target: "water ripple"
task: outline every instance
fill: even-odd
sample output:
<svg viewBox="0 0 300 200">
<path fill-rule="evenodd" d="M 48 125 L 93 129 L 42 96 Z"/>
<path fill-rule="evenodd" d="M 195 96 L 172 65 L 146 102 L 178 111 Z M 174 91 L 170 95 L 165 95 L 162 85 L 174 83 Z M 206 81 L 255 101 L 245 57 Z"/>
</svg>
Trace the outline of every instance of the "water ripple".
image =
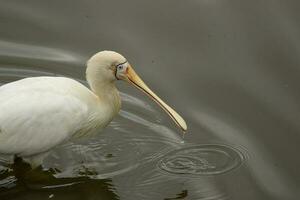
<svg viewBox="0 0 300 200">
<path fill-rule="evenodd" d="M 81 61 L 83 59 L 82 56 L 66 51 L 60 49 L 47 47 L 43 46 L 33 45 L 31 44 L 19 43 L 8 41 L 0 40 L 0 44 L 1 48 L 0 51 L 0 56 L 3 57 L 20 58 L 24 58 L 32 60 L 36 59 L 50 61 L 68 62 L 73 63 L 77 63 Z"/>
<path fill-rule="evenodd" d="M 179 144 L 166 140 L 161 140 L 148 137 L 134 138 L 125 137 L 118 141 L 108 139 L 110 138 L 105 136 L 94 140 L 88 140 L 86 144 L 72 143 L 68 144 L 56 149 L 44 162 L 45 166 L 59 169 L 60 172 L 57 173 L 57 177 L 88 176 L 92 178 L 104 178 L 113 177 L 130 171 L 147 162 L 153 162 L 172 149 Z"/>
<path fill-rule="evenodd" d="M 228 146 L 223 145 L 211 144 L 205 144 L 207 145 L 192 146 L 172 151 L 165 155 L 162 159 L 158 164 L 158 167 L 165 172 L 172 174 L 181 175 L 211 175 L 222 174 L 234 169 L 238 167 L 242 164 L 243 160 L 243 156 L 240 152 L 233 148 Z"/>
</svg>

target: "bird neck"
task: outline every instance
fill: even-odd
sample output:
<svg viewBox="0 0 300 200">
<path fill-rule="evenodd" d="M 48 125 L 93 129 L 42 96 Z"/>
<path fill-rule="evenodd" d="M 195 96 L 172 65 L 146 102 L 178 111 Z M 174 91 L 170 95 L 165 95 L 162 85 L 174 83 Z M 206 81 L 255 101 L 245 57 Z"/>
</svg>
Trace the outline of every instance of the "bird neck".
<svg viewBox="0 0 300 200">
<path fill-rule="evenodd" d="M 109 76 L 113 76 L 110 71 L 106 71 L 104 67 L 100 67 L 96 65 L 89 64 L 86 71 L 86 78 L 93 93 L 97 96 L 98 96 L 100 104 L 104 106 L 112 109 L 112 111 L 119 111 L 121 102 L 120 98 L 119 93 L 115 85 L 115 82 L 114 77 L 109 78 L 111 77 Z"/>
<path fill-rule="evenodd" d="M 93 93 L 99 97 L 99 99 L 107 101 L 113 101 L 114 99 L 119 97 L 119 93 L 116 87 L 114 82 L 106 82 L 104 83 L 100 81 L 95 82 L 89 83 L 91 89 Z"/>
<path fill-rule="evenodd" d="M 89 84 L 91 89 L 94 94 L 98 97 L 101 104 L 104 104 L 110 107 L 114 112 L 118 112 L 121 106 L 121 100 L 119 94 L 119 92 L 116 87 L 114 81 L 110 82 L 103 82 L 100 80 L 95 81 L 95 80 L 91 82 L 89 82 Z"/>
</svg>

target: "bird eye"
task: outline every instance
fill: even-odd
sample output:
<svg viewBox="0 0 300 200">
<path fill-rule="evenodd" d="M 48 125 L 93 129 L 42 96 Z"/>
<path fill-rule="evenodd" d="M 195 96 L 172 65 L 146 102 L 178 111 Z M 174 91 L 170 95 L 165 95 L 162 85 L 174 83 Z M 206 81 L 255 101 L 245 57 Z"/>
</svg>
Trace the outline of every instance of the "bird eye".
<svg viewBox="0 0 300 200">
<path fill-rule="evenodd" d="M 123 65 L 118 65 L 118 70 L 122 70 L 123 69 Z"/>
</svg>

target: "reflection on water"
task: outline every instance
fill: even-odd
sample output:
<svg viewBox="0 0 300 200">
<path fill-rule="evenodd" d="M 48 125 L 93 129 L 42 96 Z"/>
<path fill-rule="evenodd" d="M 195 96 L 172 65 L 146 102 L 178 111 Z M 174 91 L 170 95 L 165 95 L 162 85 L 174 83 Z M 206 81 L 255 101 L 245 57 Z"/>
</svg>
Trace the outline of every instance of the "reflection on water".
<svg viewBox="0 0 300 200">
<path fill-rule="evenodd" d="M 2 47 L 0 50 L 0 56 L 2 57 L 2 61 L 5 58 L 29 59 L 32 60 L 44 60 L 53 62 L 54 61 L 58 61 L 66 63 L 70 62 L 71 63 L 77 63 L 82 59 L 84 59 L 79 55 L 74 55 L 68 52 L 58 49 L 41 46 L 26 44 L 22 44 L 14 42 L 2 41 L 0 39 L 0 46 Z"/>
<path fill-rule="evenodd" d="M 14 184 L 7 187 L 0 187 L 0 196 L 1 200 L 10 200 L 33 199 L 60 199 L 62 200 L 67 198 L 70 199 L 93 199 L 110 200 L 119 199 L 115 193 L 110 179 L 103 179 L 99 180 L 86 178 L 62 178 L 58 179 L 49 175 L 48 177 L 41 177 L 44 179 L 36 180 L 28 180 L 19 178 L 19 179 L 14 181 Z M 41 172 L 35 172 L 38 173 L 43 173 Z"/>
</svg>

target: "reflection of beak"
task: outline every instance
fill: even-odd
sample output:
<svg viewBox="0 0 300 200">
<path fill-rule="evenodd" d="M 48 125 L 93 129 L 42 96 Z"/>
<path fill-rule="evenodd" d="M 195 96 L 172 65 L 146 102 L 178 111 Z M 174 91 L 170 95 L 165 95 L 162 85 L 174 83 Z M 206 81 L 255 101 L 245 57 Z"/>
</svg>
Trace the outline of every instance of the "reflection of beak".
<svg viewBox="0 0 300 200">
<path fill-rule="evenodd" d="M 148 87 L 142 80 L 135 72 L 132 67 L 128 64 L 128 66 L 126 70 L 127 81 L 129 82 L 139 89 L 145 93 L 151 98 L 160 106 L 163 107 L 161 108 L 167 112 L 167 113 L 173 120 L 176 124 L 178 126 L 185 132 L 187 130 L 187 126 L 186 123 L 182 117 L 174 110 L 170 107 L 158 97 L 155 93 L 151 91 Z"/>
</svg>

